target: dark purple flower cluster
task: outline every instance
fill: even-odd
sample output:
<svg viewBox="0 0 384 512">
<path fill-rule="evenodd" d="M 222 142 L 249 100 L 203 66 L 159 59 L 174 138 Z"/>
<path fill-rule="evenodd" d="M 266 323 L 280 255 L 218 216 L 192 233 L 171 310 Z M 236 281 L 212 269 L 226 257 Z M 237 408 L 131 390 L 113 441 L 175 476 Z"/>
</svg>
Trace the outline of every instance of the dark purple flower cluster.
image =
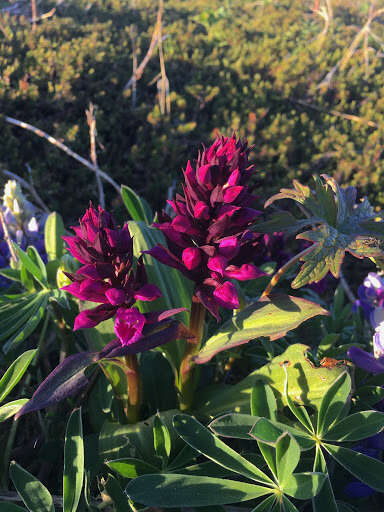
<svg viewBox="0 0 384 512">
<path fill-rule="evenodd" d="M 238 293 L 232 279 L 242 281 L 256 278 L 265 274 L 254 263 L 263 245 L 259 235 L 251 231 L 250 227 L 261 213 L 252 207 L 256 198 L 251 192 L 249 181 L 252 175 L 253 166 L 249 165 L 248 158 L 250 150 L 245 141 L 237 140 L 234 134 L 231 138 L 218 137 L 213 145 L 199 155 L 194 169 L 189 161 L 184 173 L 183 195 L 177 194 L 175 200 L 169 202 L 175 213 L 173 218 L 163 213 L 155 226 L 162 231 L 167 240 L 167 248 L 160 244 L 147 252 L 161 262 L 177 269 L 195 283 L 194 299 L 199 301 L 219 320 L 218 308 L 235 309 L 239 307 Z"/>
<path fill-rule="evenodd" d="M 75 232 L 75 236 L 63 237 L 67 242 L 71 253 L 82 265 L 75 274 L 65 273 L 73 283 L 62 288 L 81 300 L 101 303 L 97 307 L 83 311 L 76 317 L 74 329 L 94 327 L 103 321 L 115 316 L 115 332 L 122 344 L 127 345 L 137 342 L 141 337 L 144 326 L 149 320 L 149 316 L 141 313 L 136 307 L 132 307 L 137 300 L 146 301 L 152 301 L 160 297 L 161 293 L 156 285 L 148 284 L 145 268 L 141 258 L 138 259 L 135 271 L 133 267 L 133 243 L 127 224 L 120 229 L 111 215 L 100 207 L 96 210 L 91 205 L 80 221 L 80 225 L 72 228 Z"/>
</svg>

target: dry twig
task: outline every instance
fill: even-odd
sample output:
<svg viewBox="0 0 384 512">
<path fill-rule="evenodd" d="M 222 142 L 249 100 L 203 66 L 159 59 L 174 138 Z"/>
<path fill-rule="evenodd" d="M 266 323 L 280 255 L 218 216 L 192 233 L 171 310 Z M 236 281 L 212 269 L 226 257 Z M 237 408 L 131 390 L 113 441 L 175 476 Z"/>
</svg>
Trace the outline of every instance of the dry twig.
<svg viewBox="0 0 384 512">
<path fill-rule="evenodd" d="M 116 191 L 120 194 L 120 186 L 106 173 L 99 168 L 97 168 L 89 161 L 79 155 L 73 151 L 67 146 L 60 142 L 52 136 L 28 123 L 6 116 L 4 116 L 4 120 L 9 123 L 14 125 L 25 129 L 31 131 L 37 135 L 47 140 L 54 145 L 85 166 L 89 169 L 96 173 L 99 172 L 100 177 L 112 185 Z"/>
<path fill-rule="evenodd" d="M 163 11 L 163 6 L 162 2 L 160 2 L 158 11 L 157 15 L 157 19 L 154 30 L 152 36 L 151 42 L 146 54 L 139 66 L 137 67 L 136 72 L 131 77 L 124 87 L 124 91 L 130 88 L 134 82 L 136 82 L 141 79 L 144 70 L 149 61 L 152 56 L 157 44 L 158 44 L 160 38 L 159 35 L 159 30 L 161 26 L 162 15 Z"/>
<path fill-rule="evenodd" d="M 95 169 L 96 178 L 98 190 L 99 200 L 100 205 L 104 210 L 105 206 L 105 197 L 102 183 L 100 175 L 100 170 L 98 166 L 97 160 L 96 143 L 96 138 L 97 134 L 96 127 L 95 108 L 93 104 L 94 103 L 90 103 L 89 108 L 86 112 L 87 122 L 89 127 L 90 145 L 90 155 L 92 163 Z"/>
</svg>

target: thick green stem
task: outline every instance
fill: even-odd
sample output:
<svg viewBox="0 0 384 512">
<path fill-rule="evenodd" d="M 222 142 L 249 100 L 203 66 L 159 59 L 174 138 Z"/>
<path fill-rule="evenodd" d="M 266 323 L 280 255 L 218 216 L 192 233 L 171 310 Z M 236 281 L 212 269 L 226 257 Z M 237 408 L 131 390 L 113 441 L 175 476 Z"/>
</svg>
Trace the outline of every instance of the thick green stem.
<svg viewBox="0 0 384 512">
<path fill-rule="evenodd" d="M 140 380 L 138 359 L 136 354 L 132 354 L 124 356 L 125 364 L 125 370 L 127 382 L 128 397 L 125 404 L 124 408 L 128 423 L 136 423 L 139 419 L 140 397 Z"/>
<path fill-rule="evenodd" d="M 298 262 L 312 250 L 312 245 L 296 255 L 292 258 L 277 271 L 274 275 L 266 288 L 262 294 L 261 298 L 269 296 L 272 290 L 277 284 L 281 278 L 292 266 Z"/>
<path fill-rule="evenodd" d="M 197 354 L 200 349 L 204 331 L 205 309 L 203 305 L 197 301 L 193 301 L 192 304 L 189 329 L 194 335 L 193 341 L 187 341 L 187 343 L 182 362 L 181 362 L 178 386 L 179 390 L 180 410 L 187 410 L 191 408 L 198 380 L 198 370 L 192 360 L 193 356 Z"/>
</svg>

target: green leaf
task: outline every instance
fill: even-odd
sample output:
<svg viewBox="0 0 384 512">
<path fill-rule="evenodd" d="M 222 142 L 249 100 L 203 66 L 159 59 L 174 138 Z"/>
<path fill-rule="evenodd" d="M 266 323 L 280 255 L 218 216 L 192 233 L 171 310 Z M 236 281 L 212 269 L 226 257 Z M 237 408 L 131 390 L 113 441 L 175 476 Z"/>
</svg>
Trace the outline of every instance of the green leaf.
<svg viewBox="0 0 384 512">
<path fill-rule="evenodd" d="M 142 221 L 151 226 L 153 219 L 153 215 L 150 207 L 146 200 L 142 198 L 132 189 L 125 185 L 121 185 L 121 193 L 123 201 L 127 209 L 129 214 L 133 220 L 138 222 Z"/>
<path fill-rule="evenodd" d="M 8 279 L 19 282 L 21 282 L 21 279 L 20 270 L 16 269 L 8 268 L 4 268 L 0 269 L 0 274 Z"/>
<path fill-rule="evenodd" d="M 108 478 L 104 486 L 106 492 L 114 503 L 115 508 L 114 512 L 128 512 L 130 509 L 127 497 L 121 488 L 119 482 L 112 475 L 108 475 Z"/>
<path fill-rule="evenodd" d="M 12 401 L 0 407 L 0 422 L 2 422 L 10 418 L 16 414 L 28 401 L 28 399 L 18 399 L 14 401 Z"/>
<path fill-rule="evenodd" d="M 362 409 L 366 407 L 371 407 L 380 402 L 384 397 L 384 388 L 380 386 L 375 386 L 368 385 L 359 387 L 355 394 L 357 405 Z"/>
<path fill-rule="evenodd" d="M 296 499 L 304 500 L 309 499 L 317 495 L 320 491 L 325 481 L 326 477 L 324 473 L 307 472 L 305 473 L 299 473 L 291 474 L 287 479 L 284 485 L 283 489 L 285 493 L 292 497 Z"/>
<path fill-rule="evenodd" d="M 208 461 L 177 469 L 179 470 L 171 471 L 174 473 L 189 475 L 193 475 L 213 477 L 218 478 L 234 478 L 235 476 L 234 472 L 227 469 L 219 465 L 212 461 Z M 169 471 L 169 468 L 166 469 Z"/>
<path fill-rule="evenodd" d="M 288 396 L 299 405 L 307 405 L 318 408 L 326 391 L 339 375 L 345 370 L 339 367 L 330 368 L 314 367 L 307 357 L 308 346 L 301 344 L 292 344 L 282 354 L 273 358 L 271 362 L 254 371 L 240 382 L 234 385 L 220 384 L 219 390 L 216 385 L 203 389 L 196 397 L 195 410 L 199 416 L 216 416 L 221 414 L 225 411 L 230 411 L 246 413 L 250 413 L 250 396 L 255 383 L 261 380 L 271 386 L 277 401 L 278 411 L 282 412 L 287 403 L 285 392 L 285 374 L 283 369 L 286 365 L 289 382 Z"/>
<path fill-rule="evenodd" d="M 157 473 L 160 471 L 157 467 L 146 462 L 142 460 L 133 458 L 123 458 L 105 462 L 109 468 L 118 473 L 125 478 L 135 478 L 147 474 L 152 474 Z"/>
<path fill-rule="evenodd" d="M 27 338 L 36 329 L 44 315 L 46 314 L 46 308 L 48 301 L 49 294 L 45 291 L 42 291 L 37 294 L 36 301 L 29 314 L 29 318 L 24 318 L 23 322 L 14 324 L 17 325 L 16 331 L 14 326 L 7 331 L 7 336 L 6 341 L 3 346 L 3 351 L 6 353 Z M 4 331 L 0 336 L 4 335 Z"/>
<path fill-rule="evenodd" d="M 290 432 L 295 438 L 299 444 L 302 450 L 307 450 L 312 448 L 315 443 L 313 439 L 309 437 L 307 433 L 294 427 L 275 421 L 271 422 L 265 418 L 259 418 L 254 416 L 243 414 L 231 413 L 217 418 L 210 423 L 209 427 L 215 433 L 224 437 L 234 438 L 250 440 L 255 438 L 274 444 L 282 433 L 286 431 Z M 266 423 L 270 423 L 269 436 L 267 439 L 262 429 L 267 429 Z"/>
<path fill-rule="evenodd" d="M 251 511 L 252 512 L 270 512 L 275 509 L 274 508 L 277 502 L 277 499 L 275 495 L 271 495 L 264 500 Z"/>
<path fill-rule="evenodd" d="M 263 442 L 268 444 L 275 445 L 283 433 L 274 423 L 270 421 L 265 418 L 255 418 L 255 422 L 250 431 L 250 435 L 255 439 Z"/>
<path fill-rule="evenodd" d="M 64 450 L 63 494 L 63 512 L 76 512 L 79 502 L 83 485 L 84 475 L 84 453 L 83 434 L 81 414 L 81 408 L 73 410 L 68 422 L 66 432 Z"/>
<path fill-rule="evenodd" d="M 22 499 L 25 505 L 30 512 L 55 512 L 52 496 L 43 484 L 32 475 L 16 463 L 11 461 L 10 470 L 10 476 L 15 487 L 18 493 Z"/>
<path fill-rule="evenodd" d="M 251 407 L 251 414 L 254 416 L 264 417 L 271 420 L 277 420 L 277 406 L 276 399 L 273 392 L 271 387 L 263 382 L 261 381 L 255 383 L 252 391 L 250 409 Z"/>
<path fill-rule="evenodd" d="M 384 413 L 379 412 L 371 410 L 373 411 L 366 411 L 358 412 L 347 417 L 336 423 L 327 433 L 324 438 L 328 441 L 349 442 L 356 441 L 370 437 L 382 431 L 384 427 Z"/>
<path fill-rule="evenodd" d="M 131 499 L 147 506 L 162 507 L 194 507 L 222 505 L 247 501 L 262 496 L 271 492 L 268 488 L 243 482 L 207 477 L 171 474 L 161 474 L 157 475 L 145 475 L 136 479 L 131 481 L 126 488 L 126 492 Z"/>
<path fill-rule="evenodd" d="M 325 394 L 320 406 L 317 424 L 317 434 L 322 437 L 329 429 L 331 425 L 335 423 L 341 415 L 349 398 L 351 391 L 351 379 L 347 371 L 344 371 L 342 375 L 335 381 Z"/>
<path fill-rule="evenodd" d="M 288 386 L 288 377 L 287 364 L 284 364 L 283 366 L 285 373 L 284 398 L 285 397 L 288 406 L 290 410 L 299 421 L 309 432 L 313 432 L 313 426 L 310 418 L 307 411 L 304 407 L 297 406 L 291 398 L 289 393 Z"/>
<path fill-rule="evenodd" d="M 321 472 L 326 474 L 327 476 L 323 485 L 319 493 L 312 500 L 313 512 L 339 512 L 337 504 L 334 495 L 327 468 L 325 459 L 319 444 L 317 445 L 313 469 L 314 472 Z"/>
<path fill-rule="evenodd" d="M 271 484 L 272 480 L 253 464 L 245 459 L 215 436 L 211 432 L 192 417 L 187 415 L 176 415 L 173 420 L 175 429 L 182 439 L 196 450 L 223 467 L 259 482 Z"/>
<path fill-rule="evenodd" d="M 0 404 L 12 390 L 22 377 L 33 359 L 36 353 L 36 349 L 34 350 L 29 350 L 20 355 L 11 365 L 0 380 Z"/>
<path fill-rule="evenodd" d="M 193 284 L 176 270 L 160 263 L 148 254 L 144 254 L 143 259 L 148 277 L 148 282 L 157 284 L 162 292 L 162 297 L 152 302 L 146 302 L 138 301 L 137 304 L 142 313 L 185 307 L 188 311 L 191 307 Z M 143 222 L 138 222 L 130 221 L 128 224 L 131 235 L 133 237 L 134 253 L 137 258 L 142 254 L 142 252 L 150 249 L 158 244 L 166 244 L 165 238 L 159 230 L 149 227 Z M 184 355 L 185 343 L 183 340 L 178 340 L 159 347 L 159 348 L 166 356 L 175 372 L 177 372 L 179 368 Z M 178 316 L 185 325 L 189 325 L 189 312 L 187 311 Z M 111 323 L 111 331 L 114 336 L 113 323 Z"/>
<path fill-rule="evenodd" d="M 21 507 L 10 502 L 0 502 L 0 512 L 25 512 L 25 509 Z"/>
<path fill-rule="evenodd" d="M 43 282 L 47 285 L 47 272 L 46 267 L 38 251 L 37 251 L 36 247 L 32 246 L 28 246 L 27 250 L 27 254 L 32 261 L 37 265 L 40 270 L 42 277 Z"/>
<path fill-rule="evenodd" d="M 325 449 L 330 453 L 335 460 L 354 476 L 369 486 L 380 492 L 384 492 L 384 481 L 383 477 L 384 471 L 384 464 L 376 459 L 373 458 L 344 447 L 327 444 L 324 444 Z"/>
<path fill-rule="evenodd" d="M 315 303 L 300 298 L 283 295 L 277 295 L 270 297 L 266 297 L 248 306 L 221 326 L 218 332 L 208 340 L 195 358 L 195 363 L 202 364 L 208 362 L 211 358 L 221 351 L 246 343 L 251 340 L 261 337 L 269 337 L 272 341 L 281 338 L 289 331 L 296 328 L 305 321 L 317 315 L 327 315 L 328 312 Z"/>
<path fill-rule="evenodd" d="M 160 416 L 156 415 L 154 419 L 153 425 L 154 445 L 155 452 L 163 461 L 164 466 L 169 458 L 171 450 L 171 440 L 169 432 L 165 424 L 161 420 Z"/>
<path fill-rule="evenodd" d="M 276 452 L 275 448 L 268 444 L 263 442 L 258 441 L 258 446 L 261 453 L 270 470 L 274 476 L 274 477 L 277 481 L 276 453 Z"/>
<path fill-rule="evenodd" d="M 298 464 L 300 459 L 300 449 L 296 440 L 288 432 L 284 432 L 279 438 L 276 443 L 276 463 L 278 480 L 280 485 L 284 486 L 291 476 Z"/>
<path fill-rule="evenodd" d="M 47 218 L 45 225 L 44 233 L 45 243 L 45 247 L 49 261 L 59 260 L 62 256 L 64 251 L 64 246 L 62 237 L 65 233 L 65 229 L 63 221 L 61 216 L 56 212 L 52 212 Z"/>
<path fill-rule="evenodd" d="M 323 181 L 318 177 L 314 175 L 315 187 L 314 191 L 294 180 L 294 189 L 283 189 L 266 202 L 265 208 L 277 200 L 290 198 L 303 206 L 309 218 L 314 217 L 320 225 L 297 236 L 298 239 L 304 239 L 314 243 L 308 248 L 301 258 L 304 263 L 292 284 L 293 289 L 321 280 L 329 271 L 338 279 L 345 252 L 349 252 L 356 257 L 360 258 L 364 257 L 382 259 L 383 255 L 378 238 L 383 238 L 384 228 L 384 223 L 381 219 L 377 222 L 377 215 L 366 199 L 356 205 L 356 190 L 351 187 L 340 188 L 335 180 L 322 174 Z"/>
<path fill-rule="evenodd" d="M 282 498 L 283 512 L 298 512 L 298 510 L 294 505 L 287 497 L 283 495 Z"/>
<path fill-rule="evenodd" d="M 30 256 L 20 248 L 17 244 L 13 243 L 13 246 L 22 264 L 26 269 L 39 283 L 44 289 L 47 285 L 47 282 L 38 264 L 36 264 Z"/>
</svg>

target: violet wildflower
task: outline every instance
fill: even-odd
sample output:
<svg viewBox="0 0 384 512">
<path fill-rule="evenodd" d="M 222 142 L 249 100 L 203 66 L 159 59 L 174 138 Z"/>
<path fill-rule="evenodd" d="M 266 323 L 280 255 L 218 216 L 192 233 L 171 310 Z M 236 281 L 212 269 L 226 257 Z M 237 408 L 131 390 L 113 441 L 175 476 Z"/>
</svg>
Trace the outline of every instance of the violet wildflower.
<svg viewBox="0 0 384 512">
<path fill-rule="evenodd" d="M 153 314 L 142 314 L 134 305 L 137 300 L 144 301 L 152 301 L 160 297 L 161 293 L 157 286 L 147 282 L 147 277 L 142 258 L 138 258 L 135 271 L 133 267 L 133 240 L 130 235 L 127 223 L 121 228 L 117 227 L 114 218 L 99 206 L 98 211 L 91 205 L 80 221 L 80 225 L 72 228 L 76 232 L 75 236 L 64 237 L 71 253 L 83 265 L 74 273 L 65 273 L 73 283 L 62 288 L 81 300 L 101 303 L 97 307 L 83 311 L 76 317 L 74 329 L 94 327 L 103 321 L 115 316 L 115 332 L 122 345 L 129 345 L 136 342 L 141 338 L 145 324 L 151 321 Z M 181 310 L 168 311 L 169 316 Z"/>
<path fill-rule="evenodd" d="M 365 279 L 363 285 L 360 285 L 358 291 L 359 299 L 354 307 L 360 306 L 374 330 L 373 341 L 373 354 L 367 352 L 357 347 L 352 347 L 347 354 L 356 365 L 370 373 L 376 374 L 384 372 L 384 281 L 382 277 L 375 273 L 370 272 Z"/>
<path fill-rule="evenodd" d="M 184 174 L 183 195 L 177 194 L 174 200 L 168 201 L 176 215 L 172 218 L 163 212 L 159 217 L 159 223 L 153 225 L 163 232 L 167 240 L 167 248 L 160 244 L 147 252 L 157 260 L 180 271 L 184 275 L 195 283 L 194 300 L 199 302 L 219 320 L 218 308 L 237 309 L 239 305 L 238 293 L 232 279 L 241 281 L 258 278 L 264 274 L 254 263 L 261 248 L 260 235 L 252 232 L 250 228 L 260 213 L 252 207 L 255 197 L 251 192 L 249 182 L 254 167 L 247 162 L 250 148 L 234 135 L 230 138 L 220 137 L 199 155 L 194 169 L 188 160 Z"/>
</svg>

